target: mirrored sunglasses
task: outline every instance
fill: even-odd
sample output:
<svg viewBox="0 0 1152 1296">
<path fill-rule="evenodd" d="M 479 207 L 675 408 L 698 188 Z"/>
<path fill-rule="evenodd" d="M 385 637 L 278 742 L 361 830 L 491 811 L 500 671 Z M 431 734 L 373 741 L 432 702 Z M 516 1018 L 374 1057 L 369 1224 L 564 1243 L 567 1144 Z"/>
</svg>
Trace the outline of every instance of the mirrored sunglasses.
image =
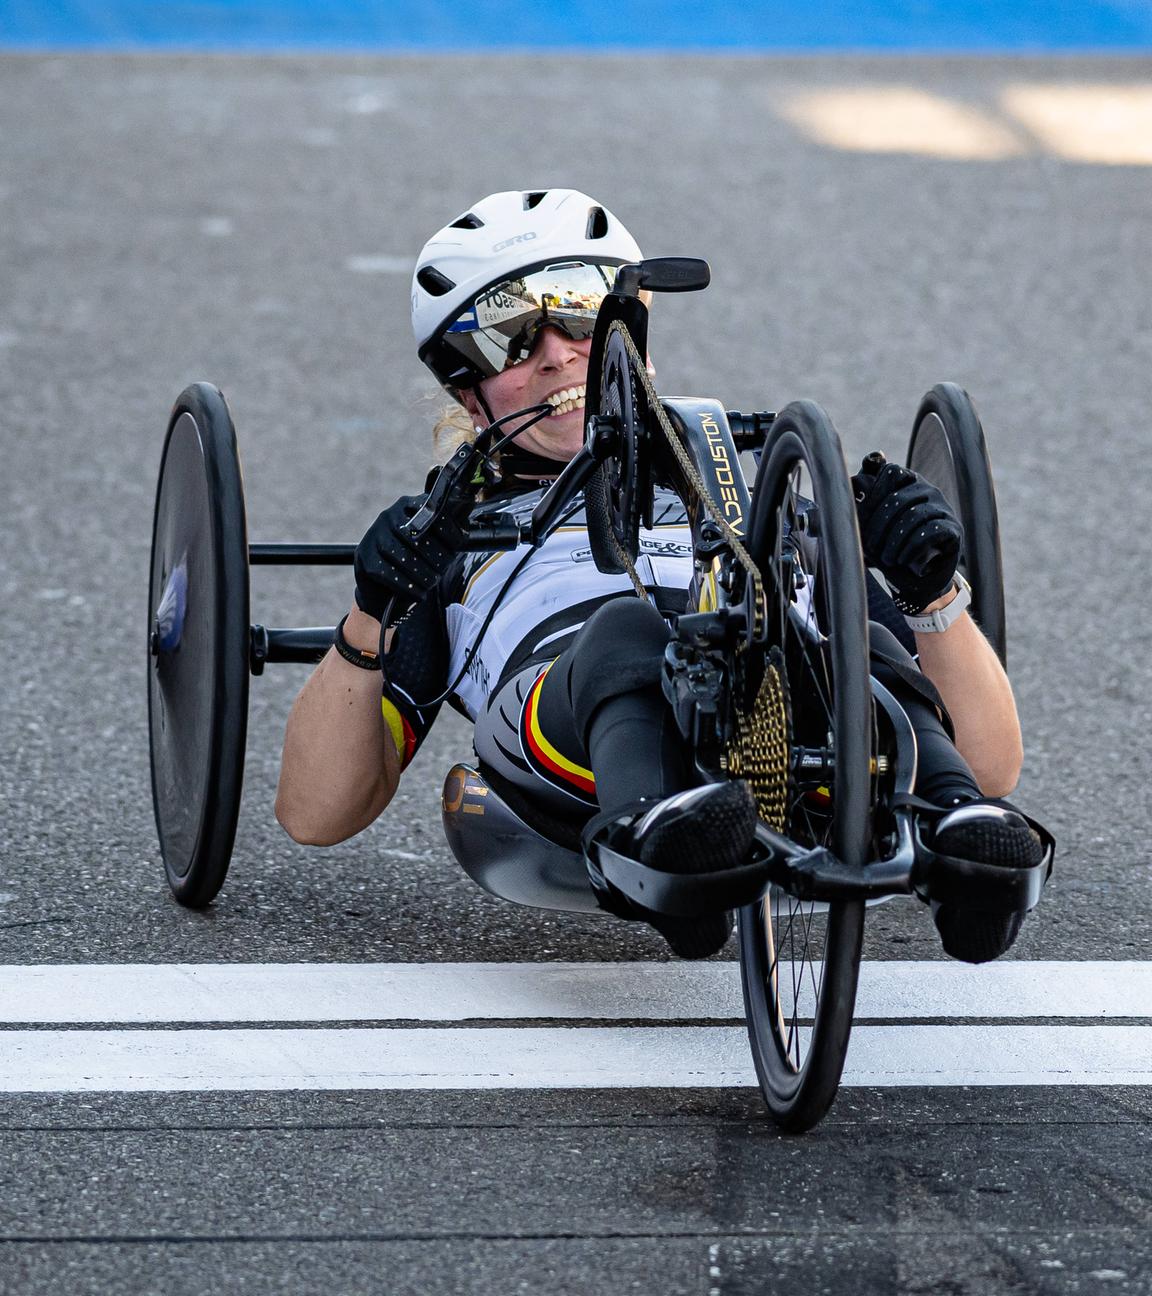
<svg viewBox="0 0 1152 1296">
<path fill-rule="evenodd" d="M 592 336 L 599 307 L 614 281 L 618 266 L 575 261 L 552 264 L 488 287 L 448 325 L 441 339 L 476 371 L 489 378 L 528 357 L 543 327 L 554 327 L 572 340 L 583 340 Z"/>
</svg>

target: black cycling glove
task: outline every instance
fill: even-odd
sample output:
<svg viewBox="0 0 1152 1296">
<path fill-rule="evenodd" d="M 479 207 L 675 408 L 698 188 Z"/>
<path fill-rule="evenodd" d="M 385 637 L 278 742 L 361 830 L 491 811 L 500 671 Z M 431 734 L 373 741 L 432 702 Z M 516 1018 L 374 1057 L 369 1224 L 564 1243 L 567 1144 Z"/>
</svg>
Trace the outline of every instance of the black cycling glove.
<svg viewBox="0 0 1152 1296">
<path fill-rule="evenodd" d="M 962 548 L 963 528 L 941 490 L 911 470 L 893 463 L 885 463 L 879 454 L 869 455 L 852 481 L 865 565 L 879 569 L 887 581 L 895 601 L 902 612 L 913 616 L 950 588 Z"/>
<path fill-rule="evenodd" d="M 458 550 L 460 528 L 450 519 L 443 519 L 416 542 L 403 527 L 419 510 L 428 496 L 403 496 L 378 516 L 357 547 L 354 564 L 356 582 L 355 599 L 360 609 L 381 622 L 391 602 L 391 623 L 395 623 L 412 605 L 420 601 L 432 590 Z"/>
</svg>

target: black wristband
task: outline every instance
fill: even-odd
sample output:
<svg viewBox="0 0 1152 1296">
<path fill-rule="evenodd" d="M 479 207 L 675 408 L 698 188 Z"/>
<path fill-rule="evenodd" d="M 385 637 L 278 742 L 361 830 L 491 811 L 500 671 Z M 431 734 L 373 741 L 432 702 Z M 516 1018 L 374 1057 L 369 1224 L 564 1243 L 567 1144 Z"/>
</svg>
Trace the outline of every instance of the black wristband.
<svg viewBox="0 0 1152 1296">
<path fill-rule="evenodd" d="M 934 600 L 930 598 L 925 600 L 917 599 L 908 599 L 890 587 L 889 594 L 898 610 L 904 615 L 919 615 L 927 604 Z"/>
<path fill-rule="evenodd" d="M 373 671 L 381 671 L 381 665 L 378 653 L 374 652 L 364 652 L 353 647 L 348 643 L 344 635 L 344 625 L 349 614 L 346 614 L 337 625 L 333 646 L 341 657 L 352 664 L 362 669 Z"/>
<path fill-rule="evenodd" d="M 905 597 L 895 590 L 890 588 L 890 595 L 898 610 L 905 616 L 919 616 L 928 605 L 951 591 L 956 585 L 955 577 L 952 577 L 946 586 L 935 594 L 925 598 L 921 596 L 914 599 Z"/>
</svg>

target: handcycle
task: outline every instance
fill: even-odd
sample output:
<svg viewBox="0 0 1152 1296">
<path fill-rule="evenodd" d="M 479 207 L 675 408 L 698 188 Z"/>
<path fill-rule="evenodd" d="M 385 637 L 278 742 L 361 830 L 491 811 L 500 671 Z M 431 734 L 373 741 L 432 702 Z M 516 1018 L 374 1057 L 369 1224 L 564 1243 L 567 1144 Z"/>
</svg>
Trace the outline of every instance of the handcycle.
<svg viewBox="0 0 1152 1296">
<path fill-rule="evenodd" d="M 634 568 L 657 484 L 671 486 L 685 503 L 692 535 L 694 576 L 666 652 L 661 682 L 701 781 L 746 778 L 758 802 L 759 822 L 749 860 L 735 868 L 703 875 L 665 874 L 629 857 L 620 824 L 584 844 L 476 764 L 458 763 L 447 774 L 442 801 L 445 836 L 461 867 L 486 891 L 515 903 L 568 912 L 619 911 L 620 901 L 681 917 L 709 909 L 737 909 L 741 974 L 750 1042 L 760 1088 L 771 1115 L 785 1130 L 808 1130 L 828 1111 L 840 1082 L 852 1023 L 866 906 L 896 895 L 970 901 L 1007 913 L 1034 908 L 1051 867 L 1051 842 L 1039 866 L 1014 870 L 943 857 L 930 849 L 915 809 L 916 735 L 897 698 L 869 672 L 868 600 L 852 495 L 837 432 L 819 405 L 797 400 L 777 412 L 738 413 L 711 399 L 661 399 L 646 368 L 648 313 L 642 293 L 698 290 L 709 282 L 706 262 L 664 257 L 622 267 L 598 314 L 586 384 L 586 442 L 527 517 L 472 507 L 477 466 L 493 452 L 493 433 L 460 447 L 432 481 L 425 504 L 409 525 L 416 534 L 449 513 L 460 522 L 461 547 L 488 550 L 540 544 L 583 494 L 593 559 L 602 572 L 630 575 L 639 597 L 645 593 Z M 149 702 L 153 801 L 167 879 L 178 901 L 193 908 L 208 905 L 224 881 L 234 843 L 243 771 L 249 679 L 274 662 L 314 662 L 332 646 L 334 627 L 277 629 L 249 623 L 249 565 L 352 563 L 353 544 L 248 544 L 236 432 L 220 392 L 197 383 L 179 396 L 169 422 L 157 492 L 150 577 Z M 939 384 L 925 396 L 915 418 L 907 462 L 942 488 L 966 527 L 961 566 L 973 587 L 972 612 L 1003 661 L 1006 641 L 996 504 L 983 433 L 970 398 L 954 384 Z M 741 468 L 740 452 L 755 454 L 759 469 L 751 491 Z"/>
</svg>

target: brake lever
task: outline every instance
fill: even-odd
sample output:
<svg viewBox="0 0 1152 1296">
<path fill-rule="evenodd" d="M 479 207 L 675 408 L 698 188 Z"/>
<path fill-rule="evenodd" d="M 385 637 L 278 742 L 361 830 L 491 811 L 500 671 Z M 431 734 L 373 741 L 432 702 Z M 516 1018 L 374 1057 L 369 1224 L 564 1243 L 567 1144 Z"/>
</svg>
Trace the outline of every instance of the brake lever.
<svg viewBox="0 0 1152 1296">
<path fill-rule="evenodd" d="M 460 552 L 516 549 L 522 539 L 522 526 L 512 514 L 504 512 L 484 514 L 476 518 L 469 517 L 477 488 L 476 465 L 483 457 L 483 449 L 478 443 L 461 445 L 438 472 L 423 504 L 417 512 L 400 530 L 416 543 L 446 516 L 451 516 L 457 531 L 454 547 Z"/>
<path fill-rule="evenodd" d="M 470 506 L 477 487 L 475 481 L 475 462 L 479 456 L 474 444 L 467 443 L 460 446 L 440 470 L 422 506 L 400 529 L 413 541 L 419 541 L 447 514 L 457 515 Z M 460 517 L 456 515 L 457 524 L 463 526 Z"/>
<path fill-rule="evenodd" d="M 521 523 L 511 512 L 490 513 L 471 519 L 463 529 L 464 537 L 460 547 L 464 550 L 486 551 L 517 548 L 520 543 L 539 547 L 566 516 L 569 505 L 603 461 L 604 454 L 588 443 L 568 463 L 537 504 L 530 517 Z"/>
<path fill-rule="evenodd" d="M 568 505 L 600 465 L 616 449 L 617 435 L 612 420 L 592 415 L 588 421 L 588 434 L 584 446 L 569 462 L 538 503 L 530 519 L 520 524 L 511 513 L 495 512 L 473 519 L 467 516 L 477 489 L 474 464 L 483 457 L 484 448 L 480 442 L 462 444 L 440 470 L 421 508 L 400 530 L 417 542 L 446 515 L 453 514 L 459 533 L 457 548 L 462 551 L 510 550 L 522 543 L 538 546 L 545 540 L 562 518 Z"/>
</svg>

